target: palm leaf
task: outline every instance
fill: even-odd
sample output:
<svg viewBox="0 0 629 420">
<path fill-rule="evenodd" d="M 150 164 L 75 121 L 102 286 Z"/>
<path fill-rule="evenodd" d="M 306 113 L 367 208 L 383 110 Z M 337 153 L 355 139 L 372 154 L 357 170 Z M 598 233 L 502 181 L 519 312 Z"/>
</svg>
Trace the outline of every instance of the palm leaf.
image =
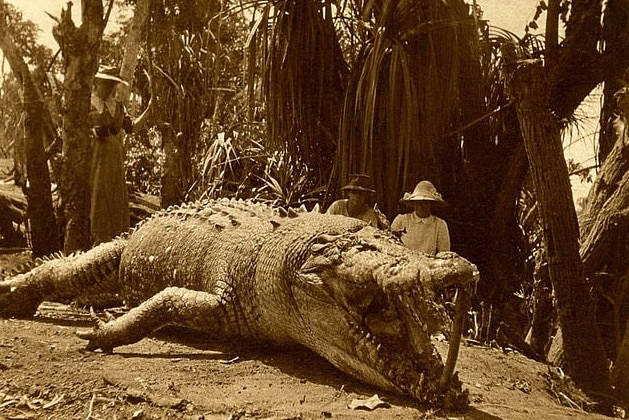
<svg viewBox="0 0 629 420">
<path fill-rule="evenodd" d="M 412 188 L 420 179 L 430 179 L 439 186 L 451 184 L 461 161 L 456 159 L 460 152 L 460 141 L 446 134 L 461 123 L 460 75 L 464 70 L 464 50 L 478 41 L 474 20 L 462 1 L 408 1 L 378 0 L 369 2 L 369 9 L 364 9 L 363 18 L 369 18 L 370 38 L 356 60 L 356 69 L 347 89 L 341 121 L 339 141 L 339 176 L 342 183 L 354 172 L 366 172 L 374 176 L 378 191 L 378 201 L 387 215 L 392 216 L 399 211 L 397 204 L 402 192 Z"/>
</svg>

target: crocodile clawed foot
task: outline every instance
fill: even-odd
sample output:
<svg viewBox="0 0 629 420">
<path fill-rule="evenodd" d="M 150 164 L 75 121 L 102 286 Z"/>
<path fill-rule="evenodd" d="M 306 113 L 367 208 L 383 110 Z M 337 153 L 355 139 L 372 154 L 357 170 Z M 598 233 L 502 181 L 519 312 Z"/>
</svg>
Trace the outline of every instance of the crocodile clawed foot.
<svg viewBox="0 0 629 420">
<path fill-rule="evenodd" d="M 99 318 L 92 308 L 90 308 L 90 316 L 96 325 L 91 330 L 85 331 L 76 331 L 76 335 L 80 338 L 89 341 L 86 346 L 86 350 L 93 351 L 100 349 L 106 353 L 111 353 L 113 350 L 113 346 L 106 344 L 107 340 L 106 339 L 105 328 L 107 324 L 106 322 Z"/>
</svg>

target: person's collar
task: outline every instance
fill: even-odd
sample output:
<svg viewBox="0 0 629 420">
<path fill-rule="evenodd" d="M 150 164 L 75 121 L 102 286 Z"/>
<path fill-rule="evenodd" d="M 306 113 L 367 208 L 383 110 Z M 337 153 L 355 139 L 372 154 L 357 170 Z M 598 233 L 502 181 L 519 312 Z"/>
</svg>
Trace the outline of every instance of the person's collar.
<svg viewBox="0 0 629 420">
<path fill-rule="evenodd" d="M 433 215 L 427 216 L 429 217 L 422 218 L 418 216 L 417 216 L 415 212 L 412 212 L 411 215 L 412 221 L 416 223 L 431 223 L 434 217 Z"/>
</svg>

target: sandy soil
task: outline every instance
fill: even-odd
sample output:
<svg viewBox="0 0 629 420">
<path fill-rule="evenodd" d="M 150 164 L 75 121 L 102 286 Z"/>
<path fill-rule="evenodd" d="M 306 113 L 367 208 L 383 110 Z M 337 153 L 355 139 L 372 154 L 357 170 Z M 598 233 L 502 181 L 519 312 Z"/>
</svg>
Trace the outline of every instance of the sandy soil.
<svg viewBox="0 0 629 420">
<path fill-rule="evenodd" d="M 359 383 L 335 369 L 324 360 L 307 351 L 256 347 L 249 344 L 210 346 L 208 338 L 171 333 L 158 335 L 135 344 L 118 348 L 111 354 L 84 351 L 85 342 L 75 335 L 75 330 L 91 328 L 88 313 L 62 305 L 45 302 L 33 320 L 0 320 L 0 419 L 215 419 L 226 420 L 249 419 L 300 420 L 311 419 L 390 419 L 407 420 L 440 418 L 457 419 L 608 419 L 560 404 L 562 388 L 550 380 L 548 368 L 517 353 L 490 348 L 466 345 L 462 347 L 457 370 L 470 392 L 471 408 L 464 414 L 421 409 L 410 400 L 387 394 Z M 356 400 L 364 400 L 376 394 L 386 403 L 372 410 L 348 408 Z M 0 255 L 0 272 L 18 264 L 28 253 Z M 447 351 L 447 343 L 435 343 L 441 353 Z"/>
</svg>

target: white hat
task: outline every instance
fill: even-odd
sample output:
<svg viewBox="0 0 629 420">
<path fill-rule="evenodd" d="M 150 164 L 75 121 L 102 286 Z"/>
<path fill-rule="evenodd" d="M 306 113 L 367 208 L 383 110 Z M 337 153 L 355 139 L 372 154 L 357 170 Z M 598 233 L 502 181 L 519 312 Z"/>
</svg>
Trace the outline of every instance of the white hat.
<svg viewBox="0 0 629 420">
<path fill-rule="evenodd" d="M 128 86 L 128 83 L 121 78 L 120 78 L 118 69 L 114 67 L 110 66 L 101 66 L 97 72 L 94 77 L 99 79 L 115 81 L 119 83 L 122 83 Z"/>
<path fill-rule="evenodd" d="M 422 181 L 417 184 L 412 193 L 406 192 L 400 202 L 404 204 L 409 204 L 413 202 L 420 201 L 431 201 L 436 202 L 441 204 L 445 204 L 445 201 L 435 187 L 430 181 Z"/>
</svg>

